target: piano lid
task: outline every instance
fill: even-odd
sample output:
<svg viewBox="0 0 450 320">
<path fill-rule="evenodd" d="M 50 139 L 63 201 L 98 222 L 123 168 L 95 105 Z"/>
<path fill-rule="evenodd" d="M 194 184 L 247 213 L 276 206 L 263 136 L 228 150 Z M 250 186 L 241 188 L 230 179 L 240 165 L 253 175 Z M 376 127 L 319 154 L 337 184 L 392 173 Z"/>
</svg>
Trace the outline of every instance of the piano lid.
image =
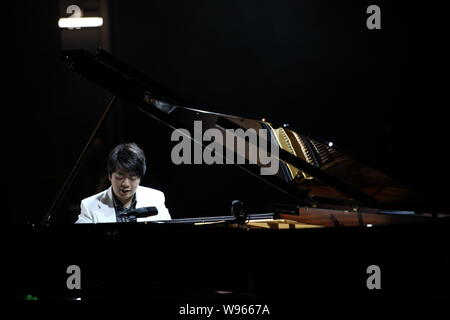
<svg viewBox="0 0 450 320">
<path fill-rule="evenodd" d="M 82 50 L 63 51 L 62 58 L 72 69 L 118 96 L 131 102 L 143 112 L 175 129 L 186 128 L 194 139 L 195 134 L 194 121 L 201 121 L 202 130 L 214 128 L 224 133 L 239 129 L 245 130 L 250 129 L 258 130 L 265 129 L 268 134 L 267 143 L 276 146 L 279 167 L 275 175 L 261 175 L 254 165 L 238 165 L 260 179 L 292 197 L 300 204 L 314 205 L 329 204 L 352 206 L 361 206 L 390 209 L 428 210 L 423 206 L 424 198 L 409 187 L 395 181 L 382 172 L 353 158 L 334 147 L 305 135 L 300 131 L 284 127 L 266 121 L 216 113 L 195 109 L 183 103 L 172 93 L 100 48 L 95 54 Z M 243 140 L 248 149 L 251 145 L 251 139 Z M 197 141 L 205 146 L 210 142 Z M 223 141 L 222 143 L 225 149 L 230 147 Z M 249 153 L 242 155 L 248 159 Z M 257 165 L 264 167 L 258 160 Z"/>
</svg>

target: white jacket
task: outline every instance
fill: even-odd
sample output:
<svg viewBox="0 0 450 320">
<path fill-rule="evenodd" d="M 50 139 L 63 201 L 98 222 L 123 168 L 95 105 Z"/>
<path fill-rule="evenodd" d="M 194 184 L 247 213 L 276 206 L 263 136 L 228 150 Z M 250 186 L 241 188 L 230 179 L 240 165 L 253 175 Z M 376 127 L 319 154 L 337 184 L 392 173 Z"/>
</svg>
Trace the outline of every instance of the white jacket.
<svg viewBox="0 0 450 320">
<path fill-rule="evenodd" d="M 113 200 L 112 187 L 99 193 L 84 199 L 81 202 L 81 211 L 76 222 L 77 223 L 112 223 L 117 222 Z M 165 205 L 165 198 L 164 193 L 158 190 L 142 186 L 138 186 L 136 193 L 136 208 L 155 206 L 158 211 L 157 215 L 144 218 L 138 218 L 137 222 L 160 220 L 171 220 L 171 217 L 168 210 Z"/>
</svg>

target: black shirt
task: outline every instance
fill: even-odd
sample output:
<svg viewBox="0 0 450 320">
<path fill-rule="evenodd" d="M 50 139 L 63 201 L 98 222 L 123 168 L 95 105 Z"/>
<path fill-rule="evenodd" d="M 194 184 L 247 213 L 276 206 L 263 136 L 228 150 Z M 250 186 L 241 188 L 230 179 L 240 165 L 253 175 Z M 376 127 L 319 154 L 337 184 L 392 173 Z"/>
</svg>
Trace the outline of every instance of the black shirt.
<svg viewBox="0 0 450 320">
<path fill-rule="evenodd" d="M 113 200 L 116 216 L 117 222 L 120 223 L 134 222 L 136 221 L 136 217 L 130 216 L 125 216 L 125 214 L 132 210 L 136 209 L 136 194 L 134 194 L 132 201 L 132 202 L 129 208 L 124 208 L 121 203 L 120 201 L 112 191 L 113 195 Z"/>
</svg>

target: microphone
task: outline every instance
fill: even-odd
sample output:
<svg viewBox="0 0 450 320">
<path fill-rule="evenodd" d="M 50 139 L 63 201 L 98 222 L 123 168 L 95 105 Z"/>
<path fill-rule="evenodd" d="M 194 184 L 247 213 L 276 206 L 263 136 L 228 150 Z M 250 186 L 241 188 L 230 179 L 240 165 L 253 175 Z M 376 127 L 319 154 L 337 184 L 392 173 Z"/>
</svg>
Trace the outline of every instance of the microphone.
<svg viewBox="0 0 450 320">
<path fill-rule="evenodd" d="M 158 214 L 158 211 L 156 207 L 152 206 L 153 207 L 146 207 L 138 208 L 130 210 L 122 215 L 123 216 L 137 218 L 143 218 L 156 215 Z"/>
</svg>

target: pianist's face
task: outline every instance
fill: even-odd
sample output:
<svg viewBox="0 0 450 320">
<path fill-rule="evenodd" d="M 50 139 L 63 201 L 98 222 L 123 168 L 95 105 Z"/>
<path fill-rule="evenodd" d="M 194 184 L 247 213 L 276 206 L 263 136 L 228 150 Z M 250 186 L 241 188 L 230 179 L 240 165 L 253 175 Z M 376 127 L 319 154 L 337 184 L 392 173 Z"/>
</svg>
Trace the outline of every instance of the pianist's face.
<svg viewBox="0 0 450 320">
<path fill-rule="evenodd" d="M 113 191 L 122 203 L 125 204 L 132 199 L 140 183 L 140 177 L 139 177 L 133 173 L 128 172 L 123 170 L 117 170 L 108 177 L 112 185 Z"/>
</svg>

